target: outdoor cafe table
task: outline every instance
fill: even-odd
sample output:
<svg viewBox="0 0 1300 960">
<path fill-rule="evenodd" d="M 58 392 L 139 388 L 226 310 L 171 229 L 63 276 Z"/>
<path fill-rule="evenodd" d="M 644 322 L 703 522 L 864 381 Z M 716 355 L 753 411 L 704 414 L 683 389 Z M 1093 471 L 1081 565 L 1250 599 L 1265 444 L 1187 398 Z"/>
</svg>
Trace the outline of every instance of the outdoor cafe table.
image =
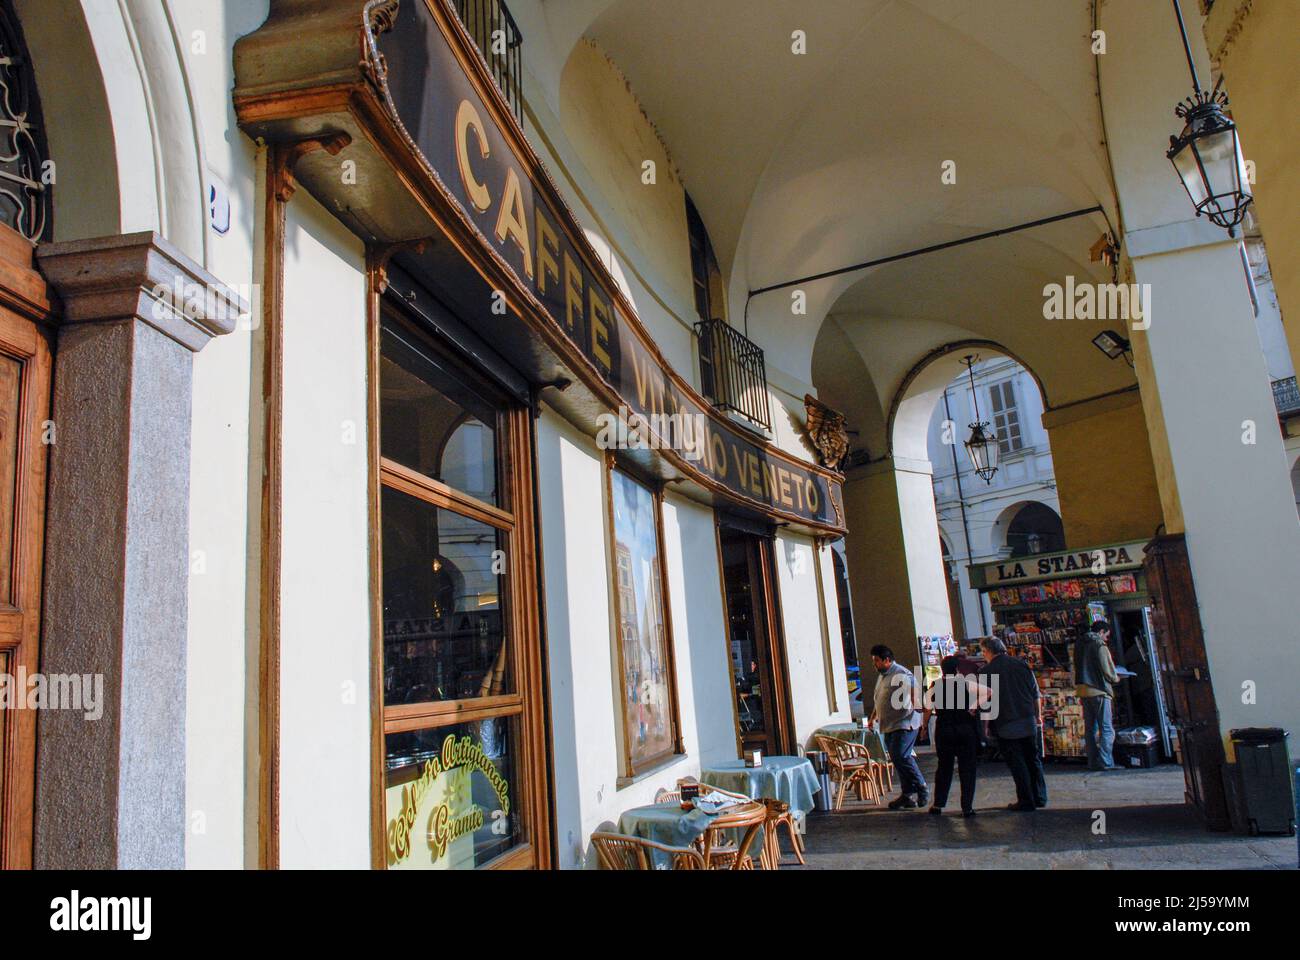
<svg viewBox="0 0 1300 960">
<path fill-rule="evenodd" d="M 619 818 L 618 831 L 626 835 L 637 836 L 675 847 L 690 847 L 719 818 L 750 812 L 754 803 L 744 803 L 725 808 L 717 814 L 710 814 L 698 809 L 683 810 L 678 802 L 668 802 L 635 807 L 623 812 Z M 753 855 L 757 858 L 761 845 L 761 835 L 754 844 Z M 657 850 L 654 855 L 657 864 L 662 856 Z"/>
<path fill-rule="evenodd" d="M 827 725 L 815 731 L 814 736 L 820 735 L 855 743 L 866 746 L 874 759 L 883 760 L 887 757 L 883 739 L 879 732 L 872 728 L 864 728 L 858 723 L 847 722 Z"/>
<path fill-rule="evenodd" d="M 814 807 L 813 794 L 821 788 L 811 763 L 805 757 L 769 756 L 763 758 L 760 766 L 748 767 L 740 759 L 715 763 L 702 769 L 700 779 L 707 784 L 755 798 L 771 798 L 783 801 L 802 815 L 809 813 Z"/>
</svg>

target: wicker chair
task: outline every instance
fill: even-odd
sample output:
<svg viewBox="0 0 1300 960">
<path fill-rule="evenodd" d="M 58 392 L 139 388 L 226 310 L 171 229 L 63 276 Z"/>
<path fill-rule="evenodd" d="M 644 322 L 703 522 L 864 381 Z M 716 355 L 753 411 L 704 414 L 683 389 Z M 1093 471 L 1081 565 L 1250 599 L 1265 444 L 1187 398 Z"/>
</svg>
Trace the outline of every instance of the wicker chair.
<svg viewBox="0 0 1300 960">
<path fill-rule="evenodd" d="M 885 747 L 883 737 L 877 731 L 872 730 L 867 738 L 867 747 L 869 755 L 880 767 L 887 776 L 889 791 L 893 791 L 895 767 Z"/>
<path fill-rule="evenodd" d="M 819 749 L 826 753 L 831 781 L 841 784 L 833 808 L 837 810 L 842 808 L 844 796 L 850 787 L 856 788 L 862 798 L 880 804 L 882 796 L 880 786 L 880 764 L 871 758 L 866 747 L 859 744 L 819 734 L 816 738 Z"/>
<path fill-rule="evenodd" d="M 801 865 L 805 864 L 801 840 L 795 827 L 795 820 L 788 803 L 773 798 L 765 798 L 758 801 L 766 807 L 768 812 L 764 836 L 764 852 L 766 856 L 765 869 L 778 869 L 782 857 L 777 829 L 783 824 L 789 833 L 791 844 L 796 857 Z"/>
<path fill-rule="evenodd" d="M 768 811 L 762 804 L 754 803 L 752 807 L 732 813 L 720 813 L 702 836 L 702 853 L 707 869 L 752 870 L 754 866 L 750 851 L 767 821 Z M 743 830 L 739 843 L 733 844 L 725 839 L 725 833 L 733 830 Z M 759 856 L 765 869 L 770 869 L 763 845 L 760 845 Z"/>
<path fill-rule="evenodd" d="M 644 838 L 608 832 L 598 832 L 591 835 L 601 869 L 612 870 L 649 870 L 658 869 L 654 864 L 654 852 L 660 852 L 669 857 L 670 870 L 706 870 L 706 860 L 698 849 L 670 846 Z"/>
</svg>

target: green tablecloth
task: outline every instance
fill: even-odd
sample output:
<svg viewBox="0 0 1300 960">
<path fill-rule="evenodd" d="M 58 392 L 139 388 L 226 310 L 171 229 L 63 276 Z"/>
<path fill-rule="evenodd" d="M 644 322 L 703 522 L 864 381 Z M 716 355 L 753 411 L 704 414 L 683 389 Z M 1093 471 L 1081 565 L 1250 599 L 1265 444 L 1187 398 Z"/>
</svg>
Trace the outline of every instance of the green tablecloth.
<svg viewBox="0 0 1300 960">
<path fill-rule="evenodd" d="M 707 830 L 717 814 L 709 814 L 697 809 L 683 810 L 678 802 L 647 805 L 633 808 L 621 813 L 618 825 L 619 832 L 631 836 L 637 836 L 675 847 L 688 847 Z M 668 869 L 671 865 L 667 855 L 659 851 L 653 851 L 652 862 L 657 869 Z M 763 833 L 761 829 L 754 841 L 750 854 L 756 861 L 762 848 Z M 725 831 L 731 842 L 740 842 L 740 829 Z"/>
<path fill-rule="evenodd" d="M 701 771 L 700 779 L 705 783 L 754 798 L 774 798 L 785 802 L 795 811 L 806 814 L 814 808 L 813 794 L 819 790 L 820 786 L 811 763 L 804 757 L 771 756 L 763 758 L 761 767 L 746 767 L 742 759 L 712 764 Z"/>
<path fill-rule="evenodd" d="M 864 728 L 859 724 L 850 722 L 827 725 L 815 731 L 814 737 L 820 735 L 860 744 L 867 747 L 870 755 L 873 759 L 883 762 L 889 760 L 883 737 L 878 731 L 870 728 Z M 813 739 L 810 749 L 815 749 L 817 742 Z"/>
</svg>

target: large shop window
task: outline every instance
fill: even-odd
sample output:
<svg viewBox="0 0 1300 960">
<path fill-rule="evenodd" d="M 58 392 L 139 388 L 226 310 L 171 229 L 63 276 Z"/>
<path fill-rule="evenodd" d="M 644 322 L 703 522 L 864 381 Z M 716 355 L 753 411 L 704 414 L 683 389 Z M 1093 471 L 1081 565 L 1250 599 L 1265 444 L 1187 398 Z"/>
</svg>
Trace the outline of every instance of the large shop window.
<svg viewBox="0 0 1300 960">
<path fill-rule="evenodd" d="M 528 789 L 537 758 L 529 758 L 528 710 L 537 702 L 536 680 L 527 660 L 524 623 L 536 613 L 520 602 L 521 559 L 529 533 L 517 520 L 518 499 L 527 495 L 510 463 L 519 457 L 511 439 L 527 427 L 527 412 L 503 402 L 466 370 L 444 357 L 413 327 L 394 315 L 386 315 L 381 326 L 379 368 L 383 789 L 386 865 L 391 868 L 470 868 L 528 858 L 530 805 L 543 802 Z"/>
<path fill-rule="evenodd" d="M 611 500 L 617 657 L 621 681 L 622 731 L 625 755 L 624 774 L 630 778 L 662 763 L 682 751 L 678 731 L 676 688 L 670 621 L 667 607 L 661 526 L 661 497 L 622 471 L 611 467 L 609 474 Z"/>
</svg>

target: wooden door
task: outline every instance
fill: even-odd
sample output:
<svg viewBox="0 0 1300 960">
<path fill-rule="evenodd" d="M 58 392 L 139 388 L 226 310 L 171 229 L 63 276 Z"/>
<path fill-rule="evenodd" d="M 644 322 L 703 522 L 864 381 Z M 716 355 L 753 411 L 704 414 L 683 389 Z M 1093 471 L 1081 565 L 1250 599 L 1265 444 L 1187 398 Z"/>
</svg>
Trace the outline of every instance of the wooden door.
<svg viewBox="0 0 1300 960">
<path fill-rule="evenodd" d="M 54 440 L 49 414 L 52 341 L 44 322 L 50 318 L 44 283 L 32 267 L 32 243 L 0 224 L 0 671 L 9 693 L 0 712 L 0 863 L 7 869 L 31 867 L 37 710 L 27 708 L 27 686 L 22 680 L 38 671 L 46 457 L 48 444 Z"/>
<path fill-rule="evenodd" d="M 1184 769 L 1187 800 L 1200 810 L 1211 830 L 1227 830 L 1230 826 L 1223 777 L 1225 758 L 1217 709 L 1208 666 L 1197 601 L 1184 537 L 1180 534 L 1160 536 L 1147 545 L 1144 565 L 1148 587 L 1152 597 L 1151 622 L 1154 630 L 1168 712 L 1179 739 Z"/>
</svg>

